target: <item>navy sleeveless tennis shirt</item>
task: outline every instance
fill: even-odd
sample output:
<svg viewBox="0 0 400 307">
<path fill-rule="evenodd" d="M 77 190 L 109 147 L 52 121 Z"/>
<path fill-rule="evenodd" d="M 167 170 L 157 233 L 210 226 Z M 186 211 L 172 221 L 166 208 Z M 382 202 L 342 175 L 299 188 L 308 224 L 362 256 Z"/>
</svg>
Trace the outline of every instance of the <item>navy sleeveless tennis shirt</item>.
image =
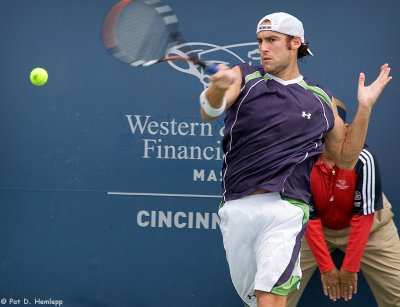
<svg viewBox="0 0 400 307">
<path fill-rule="evenodd" d="M 222 145 L 225 155 L 222 173 L 223 179 L 222 184 L 224 200 L 232 200 L 251 194 L 256 188 L 262 188 L 276 192 L 281 192 L 290 197 L 302 200 L 308 203 L 310 197 L 309 178 L 312 167 L 317 157 L 323 150 L 323 140 L 326 133 L 332 129 L 334 122 L 334 117 L 332 109 L 332 95 L 328 90 L 312 83 L 308 80 L 300 77 L 295 80 L 285 81 L 265 73 L 261 67 L 253 67 L 243 63 L 238 65 L 242 73 L 242 87 L 238 99 L 226 112 L 224 127 L 224 135 Z"/>
</svg>

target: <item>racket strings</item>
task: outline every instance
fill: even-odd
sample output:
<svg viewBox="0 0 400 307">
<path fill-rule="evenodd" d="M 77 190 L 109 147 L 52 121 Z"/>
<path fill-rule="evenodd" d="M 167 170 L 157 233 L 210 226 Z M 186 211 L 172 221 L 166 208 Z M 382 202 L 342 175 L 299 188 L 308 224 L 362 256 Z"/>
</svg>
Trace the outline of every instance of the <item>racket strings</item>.
<svg viewBox="0 0 400 307">
<path fill-rule="evenodd" d="M 151 62 L 155 62 L 165 56 L 165 52 L 172 44 L 177 31 L 177 19 L 168 6 L 162 5 L 157 1 L 152 1 L 148 3 L 137 0 L 124 6 L 115 20 L 115 45 L 111 53 L 120 60 L 134 66 L 138 66 Z"/>
<path fill-rule="evenodd" d="M 121 0 L 118 4 L 114 6 L 106 17 L 103 30 L 103 37 L 105 46 L 117 59 L 133 66 L 148 66 L 159 62 L 170 61 L 184 61 L 191 62 L 200 66 L 205 69 L 208 67 L 188 46 L 184 44 L 178 28 L 178 19 L 172 11 L 170 7 L 164 4 L 159 0 Z M 217 68 L 214 68 L 214 74 Z M 175 47 L 182 46 L 178 49 Z"/>
</svg>

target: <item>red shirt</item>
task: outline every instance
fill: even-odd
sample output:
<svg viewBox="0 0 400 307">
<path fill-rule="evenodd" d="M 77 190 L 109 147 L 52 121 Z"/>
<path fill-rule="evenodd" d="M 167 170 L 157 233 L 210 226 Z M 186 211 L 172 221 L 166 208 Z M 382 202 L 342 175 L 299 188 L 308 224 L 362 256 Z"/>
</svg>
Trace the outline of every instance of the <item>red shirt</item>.
<svg viewBox="0 0 400 307">
<path fill-rule="evenodd" d="M 366 245 L 372 224 L 374 212 L 382 208 L 382 196 L 379 169 L 376 159 L 368 149 L 364 149 L 356 166 L 353 170 L 344 170 L 334 167 L 335 171 L 318 160 L 311 173 L 310 182 L 313 200 L 310 209 L 310 220 L 307 227 L 305 237 L 316 259 L 321 273 L 328 272 L 335 267 L 327 247 L 324 236 L 323 227 L 338 230 L 351 226 L 350 233 L 342 268 L 351 272 L 359 272 L 361 258 Z"/>
</svg>

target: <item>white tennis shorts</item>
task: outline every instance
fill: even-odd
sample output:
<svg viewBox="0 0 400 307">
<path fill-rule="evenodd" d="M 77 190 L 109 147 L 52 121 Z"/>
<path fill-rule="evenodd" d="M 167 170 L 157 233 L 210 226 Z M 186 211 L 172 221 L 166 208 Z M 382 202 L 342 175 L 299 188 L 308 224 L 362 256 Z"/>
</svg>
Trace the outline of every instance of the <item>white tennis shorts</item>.
<svg viewBox="0 0 400 307">
<path fill-rule="evenodd" d="M 304 211 L 307 206 L 303 203 L 299 206 L 283 199 L 279 193 L 267 193 L 263 194 L 251 195 L 235 200 L 228 201 L 219 209 L 220 223 L 224 246 L 233 284 L 236 290 L 244 302 L 249 306 L 256 306 L 255 289 L 280 295 L 286 295 L 294 290 L 298 289 L 301 276 L 300 261 L 299 262 L 301 238 L 304 234 L 305 224 L 308 220 L 308 212 Z"/>
</svg>

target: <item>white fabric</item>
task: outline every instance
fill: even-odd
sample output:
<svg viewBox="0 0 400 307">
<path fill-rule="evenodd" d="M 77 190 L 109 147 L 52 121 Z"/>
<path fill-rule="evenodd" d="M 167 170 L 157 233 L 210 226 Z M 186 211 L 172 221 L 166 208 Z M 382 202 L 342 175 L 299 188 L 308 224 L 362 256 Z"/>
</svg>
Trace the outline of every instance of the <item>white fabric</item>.
<svg viewBox="0 0 400 307">
<path fill-rule="evenodd" d="M 224 246 L 232 280 L 236 290 L 244 302 L 250 306 L 256 306 L 256 299 L 254 295 L 254 290 L 270 292 L 289 264 L 298 235 L 302 228 L 303 211 L 299 208 L 282 199 L 279 193 L 268 193 L 247 196 L 236 200 L 228 201 L 219 209 L 220 223 Z M 301 272 L 298 260 L 292 275 L 301 276 Z"/>
</svg>

